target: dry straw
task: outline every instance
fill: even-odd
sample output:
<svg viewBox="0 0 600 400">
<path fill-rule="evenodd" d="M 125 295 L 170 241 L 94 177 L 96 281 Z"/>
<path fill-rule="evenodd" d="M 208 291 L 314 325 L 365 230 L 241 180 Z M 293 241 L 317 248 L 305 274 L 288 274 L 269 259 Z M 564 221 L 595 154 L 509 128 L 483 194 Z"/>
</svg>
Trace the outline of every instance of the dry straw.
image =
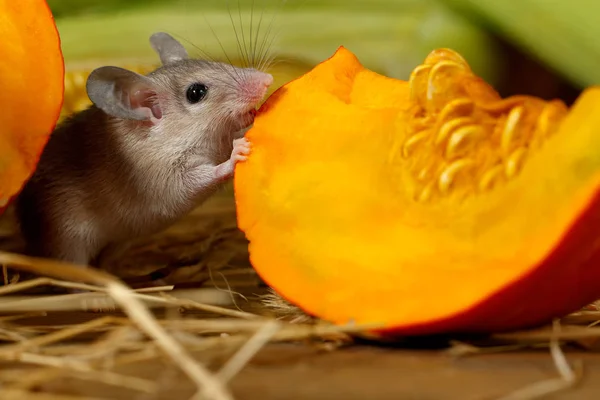
<svg viewBox="0 0 600 400">
<path fill-rule="evenodd" d="M 25 391 L 61 376 L 66 376 L 98 381 L 105 384 L 151 394 L 159 390 L 155 382 L 135 377 L 121 375 L 99 367 L 108 363 L 113 367 L 134 362 L 147 361 L 166 357 L 189 377 L 198 389 L 193 399 L 233 399 L 227 384 L 266 343 L 276 341 L 295 341 L 359 331 L 365 327 L 337 327 L 326 324 L 293 324 L 260 315 L 222 307 L 213 303 L 223 303 L 223 292 L 205 289 L 183 291 L 185 296 L 169 287 L 137 290 L 133 290 L 111 275 L 101 271 L 51 260 L 32 258 L 8 252 L 0 252 L 0 264 L 39 275 L 51 277 L 10 284 L 0 288 L 0 295 L 12 294 L 41 285 L 50 285 L 73 289 L 84 289 L 92 292 L 60 296 L 30 296 L 26 299 L 0 301 L 0 310 L 37 311 L 47 312 L 49 304 L 53 310 L 86 309 L 89 297 L 101 295 L 105 308 L 121 309 L 127 317 L 100 315 L 86 322 L 64 326 L 51 326 L 39 327 L 15 324 L 19 321 L 16 315 L 0 319 L 0 335 L 10 343 L 0 347 L 0 360 L 36 365 L 41 368 L 24 382 L 16 375 L 13 383 L 2 388 L 2 398 L 19 397 Z M 180 307 L 213 313 L 221 317 L 200 319 L 170 318 L 159 319 L 149 309 L 153 306 Z M 233 354 L 218 372 L 213 372 L 191 355 L 191 351 L 207 351 L 226 348 Z M 71 343 L 74 339 L 85 333 L 104 333 L 104 337 L 90 343 Z M 212 295 L 213 304 L 204 304 L 193 299 L 199 297 L 210 303 Z M 54 303 L 48 302 L 51 297 L 63 299 Z M 10 380 L 5 374 L 1 378 Z"/>
<path fill-rule="evenodd" d="M 169 390 L 170 380 L 180 382 L 174 371 L 180 371 L 196 387 L 189 399 L 233 399 L 230 383 L 266 344 L 278 342 L 296 342 L 300 345 L 325 343 L 328 349 L 337 349 L 352 342 L 353 335 L 378 326 L 333 326 L 302 314 L 300 310 L 269 291 L 253 303 L 234 290 L 258 289 L 258 279 L 247 261 L 247 247 L 242 235 L 236 229 L 233 202 L 226 196 L 207 204 L 167 231 L 135 244 L 127 256 L 107 272 L 58 262 L 20 256 L 17 251 L 0 252 L 0 264 L 3 268 L 4 285 L 0 289 L 0 360 L 11 368 L 0 368 L 0 399 L 83 399 L 76 396 L 57 393 L 47 386 L 65 379 L 89 382 L 124 393 L 133 393 L 133 399 L 154 399 Z M 552 326 L 526 331 L 497 334 L 484 341 L 454 342 L 448 352 L 450 356 L 461 357 L 538 348 L 548 349 L 557 371 L 557 378 L 533 384 L 504 396 L 499 400 L 521 400 L 538 399 L 573 387 L 580 382 L 582 363 L 567 361 L 560 347 L 568 342 L 594 350 L 600 337 L 600 312 L 592 305 L 586 309 L 567 316 Z M 138 275 L 154 271 L 168 265 L 176 266 L 170 274 L 171 281 L 204 283 L 200 289 L 176 289 L 172 286 L 133 289 L 109 272 L 134 272 Z M 150 379 L 130 371 L 142 363 L 174 365 L 178 368 L 160 368 L 167 372 L 159 379 Z M 24 291 L 46 286 L 89 291 L 85 293 L 59 295 L 23 295 Z M 19 274 L 27 272 L 42 277 L 23 281 L 9 277 L 8 271 Z M 12 231 L 3 232 L 0 225 L 0 240 L 6 238 L 12 243 Z M 244 307 L 255 304 L 251 312 L 237 308 L 238 303 Z M 85 317 L 65 319 L 65 314 Z M 107 398 L 96 391 L 95 398 Z"/>
</svg>

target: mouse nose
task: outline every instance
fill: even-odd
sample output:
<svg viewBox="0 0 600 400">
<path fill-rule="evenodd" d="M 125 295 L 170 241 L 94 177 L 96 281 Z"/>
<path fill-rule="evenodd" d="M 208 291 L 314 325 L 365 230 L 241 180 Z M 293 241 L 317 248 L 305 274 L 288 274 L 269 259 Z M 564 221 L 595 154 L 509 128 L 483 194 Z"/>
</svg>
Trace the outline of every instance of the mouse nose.
<svg viewBox="0 0 600 400">
<path fill-rule="evenodd" d="M 273 76 L 271 74 L 258 71 L 257 70 L 256 77 L 257 81 L 259 81 L 263 86 L 267 87 L 271 86 L 274 80 Z"/>
<path fill-rule="evenodd" d="M 270 85 L 272 85 L 274 79 L 271 74 L 255 70 L 250 73 L 241 88 L 244 98 L 247 103 L 255 103 L 261 101 L 266 94 Z"/>
</svg>

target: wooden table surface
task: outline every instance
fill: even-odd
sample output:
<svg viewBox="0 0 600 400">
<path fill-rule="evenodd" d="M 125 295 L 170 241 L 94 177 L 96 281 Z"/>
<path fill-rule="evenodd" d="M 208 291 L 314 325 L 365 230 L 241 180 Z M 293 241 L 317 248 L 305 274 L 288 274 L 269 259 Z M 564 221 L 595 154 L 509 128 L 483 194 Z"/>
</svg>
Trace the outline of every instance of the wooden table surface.
<svg viewBox="0 0 600 400">
<path fill-rule="evenodd" d="M 392 349 L 360 345 L 329 351 L 298 344 L 272 344 L 265 347 L 233 380 L 230 385 L 236 400 L 318 400 L 322 399 L 365 400 L 498 400 L 516 390 L 539 381 L 556 378 L 557 374 L 547 351 L 481 355 L 457 359 L 449 357 L 441 350 Z M 138 393 L 86 381 L 62 379 L 43 385 L 44 392 L 87 397 L 91 396 L 115 400 L 145 399 L 166 400 L 190 399 L 194 393 L 194 386 L 180 371 L 157 362 L 132 365 L 116 369 L 117 372 L 156 380 L 162 387 L 155 396 L 142 396 Z M 600 358 L 597 354 L 583 353 L 568 353 L 570 359 L 584 362 L 584 375 L 579 385 L 572 389 L 547 397 L 547 399 L 579 400 L 600 398 Z"/>
</svg>

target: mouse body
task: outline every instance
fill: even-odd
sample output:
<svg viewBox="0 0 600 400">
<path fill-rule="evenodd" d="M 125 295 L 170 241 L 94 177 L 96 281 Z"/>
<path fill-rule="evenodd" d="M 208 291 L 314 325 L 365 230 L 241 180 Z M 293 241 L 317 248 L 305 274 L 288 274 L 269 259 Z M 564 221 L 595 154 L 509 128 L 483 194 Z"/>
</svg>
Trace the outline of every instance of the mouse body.
<svg viewBox="0 0 600 400">
<path fill-rule="evenodd" d="M 150 43 L 161 59 L 162 66 L 145 76 L 121 68 L 109 66 L 95 69 L 88 78 L 86 87 L 92 106 L 68 118 L 55 129 L 43 151 L 36 169 L 16 200 L 16 212 L 28 255 L 57 259 L 77 264 L 102 266 L 116 257 L 126 248 L 128 240 L 164 229 L 202 203 L 233 175 L 235 164 L 244 160 L 251 149 L 242 134 L 253 122 L 256 108 L 266 94 L 273 81 L 272 75 L 250 68 L 239 68 L 228 64 L 189 58 L 183 46 L 168 34 L 160 32 L 150 36 Z"/>
</svg>

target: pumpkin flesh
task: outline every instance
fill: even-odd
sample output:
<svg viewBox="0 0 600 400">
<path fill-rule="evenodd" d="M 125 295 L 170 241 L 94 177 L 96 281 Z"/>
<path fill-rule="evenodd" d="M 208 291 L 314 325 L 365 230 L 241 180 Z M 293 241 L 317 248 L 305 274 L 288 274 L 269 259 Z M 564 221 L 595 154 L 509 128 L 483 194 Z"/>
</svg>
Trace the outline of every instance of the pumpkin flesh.
<svg viewBox="0 0 600 400">
<path fill-rule="evenodd" d="M 268 285 L 308 313 L 335 323 L 380 324 L 378 332 L 409 334 L 517 329 L 541 323 L 583 306 L 600 297 L 600 274 L 593 267 L 600 254 L 592 230 L 599 212 L 596 204 L 600 177 L 600 90 L 594 87 L 585 92 L 570 111 L 560 102 L 520 96 L 504 99 L 474 74 L 461 56 L 446 48 L 432 52 L 423 65 L 416 68 L 408 82 L 387 78 L 364 68 L 353 54 L 341 47 L 334 56 L 272 95 L 261 108 L 252 129 L 245 135 L 252 144 L 251 157 L 236 167 L 235 187 L 239 226 L 248 237 L 251 263 Z"/>
<path fill-rule="evenodd" d="M 45 0 L 14 1 L 10 0 L 0 0 L 0 34 L 3 39 L 0 48 L 2 59 L 0 63 L 0 102 L 2 109 L 0 117 L 0 211 L 20 190 L 23 184 L 34 171 L 42 151 L 58 119 L 62 103 L 64 79 L 64 68 L 59 36 L 51 12 Z"/>
</svg>

